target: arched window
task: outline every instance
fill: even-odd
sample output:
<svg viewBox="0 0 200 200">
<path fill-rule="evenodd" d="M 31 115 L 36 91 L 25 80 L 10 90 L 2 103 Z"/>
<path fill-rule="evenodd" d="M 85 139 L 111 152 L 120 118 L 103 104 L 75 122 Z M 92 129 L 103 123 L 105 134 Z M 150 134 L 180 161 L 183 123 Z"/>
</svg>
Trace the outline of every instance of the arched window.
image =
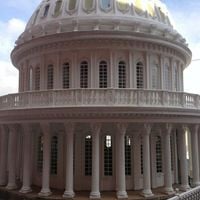
<svg viewBox="0 0 200 200">
<path fill-rule="evenodd" d="M 43 136 L 40 135 L 38 138 L 37 147 L 37 170 L 38 172 L 42 172 L 43 164 Z"/>
<path fill-rule="evenodd" d="M 159 76 L 160 78 L 159 73 L 159 68 L 158 64 L 153 64 L 152 69 L 152 89 L 159 89 Z"/>
<path fill-rule="evenodd" d="M 91 135 L 89 135 L 85 137 L 85 175 L 87 176 L 91 176 L 92 174 L 92 139 Z"/>
<path fill-rule="evenodd" d="M 54 79 L 53 73 L 54 75 L 54 69 L 53 65 L 48 65 L 47 74 L 47 89 L 53 89 L 54 82 L 53 78 Z"/>
<path fill-rule="evenodd" d="M 58 16 L 60 13 L 62 4 L 62 0 L 57 0 L 56 3 L 56 5 L 54 11 L 54 16 Z"/>
<path fill-rule="evenodd" d="M 162 137 L 158 136 L 156 138 L 156 169 L 157 173 L 163 172 L 162 171 L 162 149 L 161 142 L 161 138 Z"/>
<path fill-rule="evenodd" d="M 171 83 L 170 76 L 170 68 L 168 64 L 166 63 L 164 67 L 165 67 L 164 72 L 164 82 L 165 88 L 166 90 L 170 90 L 170 81 Z"/>
<path fill-rule="evenodd" d="M 62 68 L 63 80 L 62 79 L 63 84 L 63 88 L 65 89 L 70 88 L 70 67 L 69 63 L 64 63 Z"/>
<path fill-rule="evenodd" d="M 70 11 L 74 10 L 76 7 L 77 0 L 69 0 L 68 9 Z"/>
<path fill-rule="evenodd" d="M 44 10 L 43 17 L 47 17 L 49 11 L 50 5 L 49 4 L 45 6 Z"/>
<path fill-rule="evenodd" d="M 50 170 L 51 174 L 52 174 L 56 175 L 57 173 L 57 167 L 58 151 L 58 138 L 57 136 L 53 136 L 51 139 L 51 163 Z"/>
<path fill-rule="evenodd" d="M 144 88 L 144 67 L 142 62 L 138 62 L 136 66 L 136 74 L 137 88 Z"/>
<path fill-rule="evenodd" d="M 129 136 L 125 136 L 125 175 L 130 176 L 131 174 L 131 138 Z"/>
<path fill-rule="evenodd" d="M 110 135 L 106 135 L 104 138 L 104 175 L 107 176 L 112 176 L 113 172 L 112 171 L 112 137 Z"/>
<path fill-rule="evenodd" d="M 108 84 L 108 75 L 107 62 L 105 61 L 101 61 L 99 65 L 99 87 L 102 88 L 107 88 Z"/>
<path fill-rule="evenodd" d="M 81 61 L 80 70 L 80 88 L 88 88 L 88 62 L 87 61 L 83 61 L 82 63 Z"/>
<path fill-rule="evenodd" d="M 126 65 L 124 61 L 120 61 L 118 65 L 118 87 L 121 88 L 126 88 Z"/>
<path fill-rule="evenodd" d="M 35 90 L 40 90 L 40 67 L 36 67 L 35 72 Z"/>
<path fill-rule="evenodd" d="M 101 0 L 101 5 L 102 9 L 107 10 L 111 8 L 111 0 Z"/>
<path fill-rule="evenodd" d="M 94 0 L 85 0 L 84 3 L 84 8 L 87 10 L 91 10 L 94 6 Z"/>
</svg>

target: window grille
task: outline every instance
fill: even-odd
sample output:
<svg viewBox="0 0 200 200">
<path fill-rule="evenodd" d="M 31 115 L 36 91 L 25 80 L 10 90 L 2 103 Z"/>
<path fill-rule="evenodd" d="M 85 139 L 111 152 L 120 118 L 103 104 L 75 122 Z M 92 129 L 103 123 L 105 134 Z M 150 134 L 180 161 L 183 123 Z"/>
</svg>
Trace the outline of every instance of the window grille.
<svg viewBox="0 0 200 200">
<path fill-rule="evenodd" d="M 89 135 L 85 137 L 85 176 L 91 176 L 92 174 L 92 139 L 91 135 Z"/>
<path fill-rule="evenodd" d="M 40 67 L 36 67 L 35 72 L 35 90 L 40 90 Z"/>
<path fill-rule="evenodd" d="M 118 65 L 118 87 L 121 88 L 126 88 L 126 65 L 124 61 L 120 61 Z"/>
<path fill-rule="evenodd" d="M 63 70 L 62 68 L 63 74 L 63 88 L 65 89 L 70 88 L 70 67 L 69 63 L 65 63 L 64 65 L 63 63 Z"/>
<path fill-rule="evenodd" d="M 108 75 L 107 66 L 107 62 L 105 61 L 101 61 L 99 65 L 99 87 L 102 88 L 107 88 L 108 84 L 107 81 L 108 83 Z"/>
<path fill-rule="evenodd" d="M 140 152 L 140 165 L 141 163 L 140 167 L 141 173 L 142 175 L 144 171 L 143 164 L 143 150 L 142 137 L 141 139 Z"/>
<path fill-rule="evenodd" d="M 43 164 L 43 136 L 39 136 L 38 138 L 37 147 L 37 170 L 38 172 L 42 172 Z"/>
<path fill-rule="evenodd" d="M 162 137 L 158 136 L 156 138 L 156 169 L 157 173 L 163 172 L 162 171 L 162 149 L 161 142 L 161 138 Z"/>
<path fill-rule="evenodd" d="M 137 79 L 136 77 L 137 85 L 138 90 L 140 88 L 144 88 L 144 68 L 142 63 L 140 62 L 138 62 L 136 66 L 136 75 Z"/>
<path fill-rule="evenodd" d="M 53 78 L 54 70 L 53 65 L 48 65 L 47 78 L 47 89 L 53 89 L 53 83 L 54 81 L 53 80 L 54 76 Z"/>
<path fill-rule="evenodd" d="M 83 88 L 88 88 L 88 62 L 84 61 L 82 63 L 81 61 L 80 72 L 80 87 Z"/>
<path fill-rule="evenodd" d="M 113 174 L 112 169 L 112 137 L 110 135 L 106 135 L 104 139 L 104 175 L 107 176 L 112 176 L 112 172 Z"/>
<path fill-rule="evenodd" d="M 130 176 L 131 174 L 131 138 L 129 136 L 125 136 L 125 175 Z"/>
<path fill-rule="evenodd" d="M 58 138 L 57 136 L 53 136 L 51 139 L 51 161 L 50 172 L 52 175 L 56 175 L 57 173 L 57 167 L 58 151 Z"/>
</svg>

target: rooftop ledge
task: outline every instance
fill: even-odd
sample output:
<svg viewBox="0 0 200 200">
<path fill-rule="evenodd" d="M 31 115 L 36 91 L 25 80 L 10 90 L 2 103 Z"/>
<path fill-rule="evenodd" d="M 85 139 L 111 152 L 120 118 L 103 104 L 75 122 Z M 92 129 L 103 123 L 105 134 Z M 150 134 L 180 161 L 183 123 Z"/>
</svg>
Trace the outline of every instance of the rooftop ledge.
<svg viewBox="0 0 200 200">
<path fill-rule="evenodd" d="M 196 109 L 200 110 L 200 96 L 195 94 L 191 94 L 182 92 L 177 92 L 154 90 L 126 89 L 108 89 L 76 89 L 56 90 L 36 91 L 11 94 L 0 97 L 0 110 L 22 109 L 39 108 L 71 107 L 107 107 L 105 106 L 114 107 L 160 107 L 173 108 Z"/>
</svg>

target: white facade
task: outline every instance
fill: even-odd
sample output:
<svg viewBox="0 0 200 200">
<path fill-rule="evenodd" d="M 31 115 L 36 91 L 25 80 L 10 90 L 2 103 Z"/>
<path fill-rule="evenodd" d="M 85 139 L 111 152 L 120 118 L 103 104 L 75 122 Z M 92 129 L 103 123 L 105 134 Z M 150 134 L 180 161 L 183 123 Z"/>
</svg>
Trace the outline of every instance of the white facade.
<svg viewBox="0 0 200 200">
<path fill-rule="evenodd" d="M 17 179 L 22 183 L 21 193 L 26 193 L 32 191 L 32 184 L 41 187 L 40 196 L 50 196 L 52 188 L 63 190 L 63 197 L 69 198 L 74 197 L 76 191 L 88 191 L 88 198 L 101 198 L 101 191 L 115 191 L 118 198 L 127 198 L 130 190 L 142 190 L 142 194 L 146 197 L 153 195 L 152 188 L 163 187 L 163 192 L 170 194 L 174 192 L 173 183 L 180 184 L 180 188 L 185 191 L 189 189 L 185 134 L 186 129 L 191 131 L 193 184 L 200 185 L 198 145 L 200 144 L 199 130 L 200 118 L 200 96 L 183 92 L 183 71 L 191 61 L 191 53 L 181 35 L 174 30 L 165 7 L 161 2 L 136 0 L 131 1 L 105 0 L 43 0 L 32 16 L 24 32 L 17 41 L 11 56 L 14 65 L 19 71 L 19 93 L 0 97 L 0 125 L 1 129 L 0 160 L 0 185 L 5 185 L 7 189 L 17 189 Z"/>
</svg>

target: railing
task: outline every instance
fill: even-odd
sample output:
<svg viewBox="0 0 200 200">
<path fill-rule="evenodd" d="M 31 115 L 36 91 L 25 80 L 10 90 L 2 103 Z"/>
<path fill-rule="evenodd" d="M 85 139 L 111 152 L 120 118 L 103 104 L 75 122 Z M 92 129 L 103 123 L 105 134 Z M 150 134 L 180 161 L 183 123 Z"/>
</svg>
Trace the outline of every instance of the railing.
<svg viewBox="0 0 200 200">
<path fill-rule="evenodd" d="M 200 96 L 198 95 L 191 94 L 179 92 L 174 92 L 154 90 L 123 89 L 71 89 L 67 90 L 60 90 L 38 91 L 28 92 L 12 94 L 0 97 L 0 110 L 12 109 L 19 108 L 32 108 L 55 107 L 64 107 L 99 106 L 129 106 L 136 107 L 166 107 L 200 109 Z"/>
<path fill-rule="evenodd" d="M 195 188 L 183 193 L 179 194 L 176 196 L 172 198 L 168 199 L 169 200 L 200 200 L 200 186 L 199 186 Z"/>
</svg>

